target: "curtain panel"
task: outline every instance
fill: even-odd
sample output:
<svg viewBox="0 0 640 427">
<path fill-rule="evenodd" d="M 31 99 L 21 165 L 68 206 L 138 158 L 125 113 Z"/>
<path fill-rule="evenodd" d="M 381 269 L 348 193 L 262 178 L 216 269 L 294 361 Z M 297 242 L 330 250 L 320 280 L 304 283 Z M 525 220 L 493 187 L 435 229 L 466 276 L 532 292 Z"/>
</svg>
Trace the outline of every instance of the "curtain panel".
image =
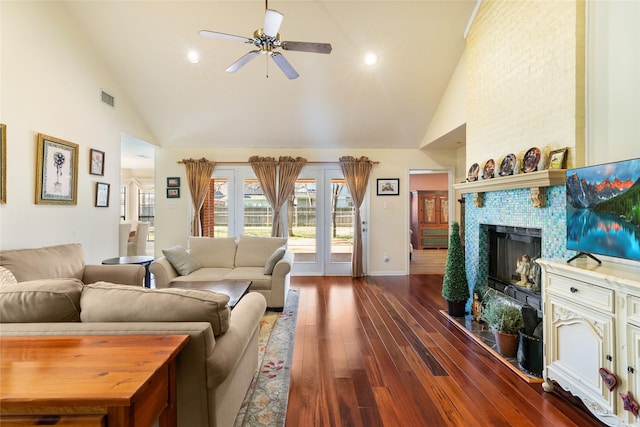
<svg viewBox="0 0 640 427">
<path fill-rule="evenodd" d="M 362 233 L 360 209 L 366 193 L 370 172 L 372 168 L 373 162 L 366 157 L 355 158 L 350 156 L 340 157 L 340 165 L 348 188 L 351 194 L 354 204 L 354 230 L 352 260 L 352 277 L 360 277 L 364 276 L 362 237 Z"/>
<path fill-rule="evenodd" d="M 197 160 L 191 159 L 183 159 L 177 163 L 185 165 L 187 181 L 191 196 L 194 212 L 192 223 L 192 236 L 202 236 L 202 229 L 200 219 L 200 211 L 204 202 L 215 165 L 216 163 L 203 158 Z"/>
<path fill-rule="evenodd" d="M 286 237 L 282 224 L 280 212 L 283 205 L 294 192 L 295 188 L 295 182 L 302 168 L 306 162 L 306 159 L 299 157 L 295 158 L 287 156 L 282 156 L 277 160 L 272 157 L 267 157 L 253 156 L 249 158 L 249 162 L 262 188 L 266 198 L 273 211 L 272 229 L 271 234 L 274 237 Z"/>
</svg>

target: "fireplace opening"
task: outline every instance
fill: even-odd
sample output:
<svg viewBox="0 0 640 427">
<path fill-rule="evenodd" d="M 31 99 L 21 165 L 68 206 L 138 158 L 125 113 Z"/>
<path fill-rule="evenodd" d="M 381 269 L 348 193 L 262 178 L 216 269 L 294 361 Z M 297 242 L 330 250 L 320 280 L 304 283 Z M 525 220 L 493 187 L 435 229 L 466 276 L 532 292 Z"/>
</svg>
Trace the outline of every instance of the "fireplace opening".
<svg viewBox="0 0 640 427">
<path fill-rule="evenodd" d="M 540 268 L 534 261 L 541 256 L 541 229 L 494 225 L 487 225 L 488 235 L 488 286 L 511 297 L 519 302 L 532 306 L 542 315 L 542 307 L 540 289 L 541 279 Z"/>
</svg>

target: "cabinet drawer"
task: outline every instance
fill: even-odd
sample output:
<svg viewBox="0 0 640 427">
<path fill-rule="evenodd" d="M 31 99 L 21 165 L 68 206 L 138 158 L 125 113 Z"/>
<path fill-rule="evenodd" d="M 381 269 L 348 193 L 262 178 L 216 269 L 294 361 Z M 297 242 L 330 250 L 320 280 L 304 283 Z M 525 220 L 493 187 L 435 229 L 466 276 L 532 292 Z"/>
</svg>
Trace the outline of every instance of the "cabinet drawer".
<svg viewBox="0 0 640 427">
<path fill-rule="evenodd" d="M 431 228 L 431 229 L 427 228 L 423 228 L 421 231 L 422 236 L 428 237 L 431 236 L 443 236 L 448 239 L 448 229 L 435 229 Z"/>
<path fill-rule="evenodd" d="M 640 297 L 632 295 L 627 296 L 627 305 L 626 303 L 627 311 L 627 320 L 630 322 L 640 326 Z"/>
<path fill-rule="evenodd" d="M 585 306 L 607 311 L 613 313 L 614 311 L 614 291 L 609 289 L 602 288 L 602 287 L 556 275 L 550 274 L 548 280 L 546 291 L 553 294 L 564 297 L 574 302 Z"/>
</svg>

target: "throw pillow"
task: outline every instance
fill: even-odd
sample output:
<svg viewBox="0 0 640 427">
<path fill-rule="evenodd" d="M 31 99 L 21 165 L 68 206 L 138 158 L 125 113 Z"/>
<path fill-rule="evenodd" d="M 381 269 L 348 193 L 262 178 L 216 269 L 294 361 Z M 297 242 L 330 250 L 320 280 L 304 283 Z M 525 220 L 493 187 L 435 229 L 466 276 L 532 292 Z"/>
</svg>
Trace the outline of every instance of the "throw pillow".
<svg viewBox="0 0 640 427">
<path fill-rule="evenodd" d="M 42 279 L 32 281 L 20 282 L 13 285 L 0 287 L 0 323 L 29 323 L 52 322 L 78 322 L 80 318 L 80 298 L 83 287 L 82 281 L 76 279 Z"/>
<path fill-rule="evenodd" d="M 270 255 L 265 264 L 265 268 L 264 269 L 263 274 L 268 275 L 272 275 L 273 270 L 278 261 L 282 259 L 286 251 L 286 249 L 284 246 L 277 249 Z"/>
<path fill-rule="evenodd" d="M 16 278 L 10 270 L 4 267 L 0 266 L 0 285 L 11 284 L 16 284 L 17 282 Z"/>
<path fill-rule="evenodd" d="M 168 249 L 163 249 L 162 251 L 164 255 L 178 273 L 179 275 L 184 276 L 189 274 L 201 268 L 201 264 L 195 259 L 189 255 L 183 247 L 178 245 L 179 246 L 174 246 Z"/>
<path fill-rule="evenodd" d="M 81 312 L 80 316 L 82 322 L 207 322 L 211 324 L 214 336 L 219 336 L 228 330 L 230 321 L 229 296 L 222 294 L 208 291 L 174 288 L 152 289 L 135 286 L 122 285 L 105 282 L 99 282 L 85 286 L 80 301 Z"/>
</svg>

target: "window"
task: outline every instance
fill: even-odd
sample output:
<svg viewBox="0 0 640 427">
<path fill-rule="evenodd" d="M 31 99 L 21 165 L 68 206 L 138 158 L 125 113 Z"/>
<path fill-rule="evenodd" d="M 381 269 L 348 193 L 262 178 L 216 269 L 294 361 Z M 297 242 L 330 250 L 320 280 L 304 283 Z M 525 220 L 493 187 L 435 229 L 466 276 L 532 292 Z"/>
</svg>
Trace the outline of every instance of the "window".
<svg viewBox="0 0 640 427">
<path fill-rule="evenodd" d="M 146 191 L 139 189 L 138 192 L 138 221 L 150 222 L 150 228 L 148 241 L 153 241 L 154 239 L 154 224 L 155 198 L 154 191 Z"/>
</svg>

